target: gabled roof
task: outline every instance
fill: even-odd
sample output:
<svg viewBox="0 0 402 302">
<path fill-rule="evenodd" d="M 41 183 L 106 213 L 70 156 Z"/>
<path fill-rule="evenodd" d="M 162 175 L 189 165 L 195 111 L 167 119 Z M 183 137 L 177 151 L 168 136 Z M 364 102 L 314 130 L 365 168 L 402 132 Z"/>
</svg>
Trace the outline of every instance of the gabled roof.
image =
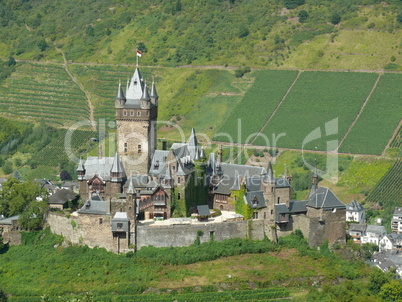
<svg viewBox="0 0 402 302">
<path fill-rule="evenodd" d="M 86 201 L 82 208 L 78 211 L 78 213 L 83 214 L 87 214 L 104 215 L 109 213 L 109 210 L 107 204 L 101 197 L 102 196 L 95 194 L 97 195 L 92 195 L 90 199 Z"/>
<path fill-rule="evenodd" d="M 171 151 L 165 150 L 155 150 L 155 151 L 152 158 L 151 163 L 149 170 L 149 175 L 160 177 L 160 178 L 165 176 L 166 174 L 166 160 L 170 152 Z"/>
<path fill-rule="evenodd" d="M 85 170 L 85 174 L 84 178 L 88 180 L 89 179 L 93 177 L 94 175 L 98 175 L 100 177 L 105 181 L 110 179 L 110 172 L 112 168 L 115 157 L 104 157 L 100 158 L 93 156 L 92 157 L 88 157 L 84 164 Z"/>
<path fill-rule="evenodd" d="M 348 211 L 359 212 L 364 210 L 360 203 L 359 203 L 355 200 L 354 199 L 351 203 L 346 206 L 346 210 Z"/>
<path fill-rule="evenodd" d="M 231 178 L 237 177 L 240 176 L 245 178 L 250 177 L 256 176 L 260 176 L 266 173 L 266 170 L 262 167 L 250 166 L 246 165 L 242 165 L 227 163 L 222 163 L 220 164 L 222 171 L 223 175 L 227 175 Z"/>
<path fill-rule="evenodd" d="M 287 206 L 285 205 L 287 204 L 282 203 L 280 204 L 276 204 L 274 205 L 275 209 L 275 213 L 278 214 L 288 214 L 289 212 L 289 210 Z"/>
<path fill-rule="evenodd" d="M 245 196 L 244 196 L 246 204 L 247 204 L 252 208 L 261 208 L 266 207 L 266 203 L 264 198 L 263 191 L 255 191 L 251 192 L 247 192 Z"/>
<path fill-rule="evenodd" d="M 354 231 L 354 232 L 358 232 L 365 233 L 367 226 L 367 224 L 357 224 L 351 223 L 353 224 L 350 224 L 349 228 L 349 232 Z"/>
<path fill-rule="evenodd" d="M 307 199 L 307 207 L 318 208 L 325 209 L 323 210 L 338 209 L 345 209 L 346 207 L 334 194 L 329 188 L 321 187 L 314 192 L 314 194 Z"/>
<path fill-rule="evenodd" d="M 306 212 L 307 210 L 306 206 L 307 202 L 308 201 L 304 201 L 292 200 L 289 203 L 289 212 L 292 213 L 297 213 Z"/>
<path fill-rule="evenodd" d="M 198 215 L 201 216 L 209 216 L 210 214 L 210 210 L 208 206 L 209 205 L 198 205 L 197 207 Z"/>
<path fill-rule="evenodd" d="M 114 217 L 111 219 L 114 221 L 129 221 L 128 217 L 126 212 L 116 212 Z"/>
<path fill-rule="evenodd" d="M 72 191 L 67 189 L 60 189 L 54 194 L 49 197 L 48 203 L 51 204 L 65 204 L 66 202 L 74 200 L 78 195 Z"/>
<path fill-rule="evenodd" d="M 387 233 L 385 227 L 381 225 L 367 225 L 366 232 L 367 233 L 373 233 L 380 236 Z"/>
</svg>

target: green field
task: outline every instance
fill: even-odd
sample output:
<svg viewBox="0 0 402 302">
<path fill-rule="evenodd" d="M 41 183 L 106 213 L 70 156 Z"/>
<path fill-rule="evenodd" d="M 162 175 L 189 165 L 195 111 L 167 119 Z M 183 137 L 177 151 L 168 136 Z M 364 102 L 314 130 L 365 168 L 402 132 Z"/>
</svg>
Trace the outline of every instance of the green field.
<svg viewBox="0 0 402 302">
<path fill-rule="evenodd" d="M 309 72 L 305 71 L 299 78 L 285 100 L 272 119 L 263 130 L 263 134 L 270 138 L 281 135 L 285 135 L 277 140 L 276 147 L 313 150 L 327 150 L 326 141 L 333 141 L 336 148 L 336 140 L 340 140 L 344 135 L 356 116 L 369 93 L 378 75 L 373 73 L 324 72 Z M 264 141 L 259 137 L 254 144 L 263 145 Z M 333 125 L 327 127 L 326 123 L 333 123 Z M 332 146 L 330 150 L 336 149 Z M 310 133 L 314 135 L 308 137 Z"/>
<path fill-rule="evenodd" d="M 22 120 L 35 121 L 43 120 L 49 123 L 61 126 L 67 126 L 72 124 L 77 121 L 88 120 L 89 116 L 89 111 L 85 95 L 73 81 L 64 69 L 58 65 L 36 64 L 27 63 L 18 65 L 17 72 L 13 73 L 7 81 L 0 86 L 0 106 L 1 112 L 5 115 Z"/>
<path fill-rule="evenodd" d="M 371 96 L 362 113 L 354 126 L 339 149 L 339 152 L 365 154 L 381 154 L 390 139 L 402 116 L 402 94 L 401 75 L 397 74 L 384 74 L 381 77 L 376 88 Z"/>
<path fill-rule="evenodd" d="M 248 90 L 239 104 L 235 108 L 232 113 L 217 131 L 224 134 L 215 135 L 214 139 L 229 142 L 242 143 L 246 142 L 250 143 L 258 131 L 262 128 L 264 124 L 273 112 L 284 96 L 286 92 L 296 77 L 298 71 L 281 71 L 265 70 L 254 73 L 255 81 L 253 85 Z"/>
</svg>

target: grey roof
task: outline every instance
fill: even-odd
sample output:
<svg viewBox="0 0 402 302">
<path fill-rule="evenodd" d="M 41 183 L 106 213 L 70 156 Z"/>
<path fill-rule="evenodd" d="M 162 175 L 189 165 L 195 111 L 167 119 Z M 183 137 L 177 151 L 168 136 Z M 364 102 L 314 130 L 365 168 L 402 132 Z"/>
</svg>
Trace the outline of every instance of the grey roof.
<svg viewBox="0 0 402 302">
<path fill-rule="evenodd" d="M 275 178 L 275 187 L 278 188 L 286 188 L 290 187 L 289 181 L 285 178 Z"/>
<path fill-rule="evenodd" d="M 310 197 L 315 193 L 318 188 L 318 187 L 317 183 L 313 182 L 310 190 L 309 197 Z"/>
<path fill-rule="evenodd" d="M 109 211 L 107 206 L 107 202 L 105 202 L 99 195 L 92 195 L 90 199 L 86 201 L 82 208 L 78 211 L 78 213 L 83 214 L 91 214 L 104 215 L 109 213 Z"/>
<path fill-rule="evenodd" d="M 133 180 L 132 176 L 129 180 L 129 184 L 127 190 L 126 189 L 126 194 L 134 194 L 136 193 L 135 188 L 133 181 Z"/>
<path fill-rule="evenodd" d="M 353 231 L 358 232 L 364 233 L 366 231 L 367 225 L 368 224 L 357 224 L 351 223 L 353 224 L 350 224 L 349 228 L 349 232 Z"/>
<path fill-rule="evenodd" d="M 113 216 L 112 220 L 117 221 L 129 221 L 128 217 L 126 212 L 116 212 L 114 218 Z"/>
<path fill-rule="evenodd" d="M 199 205 L 198 204 L 197 209 L 199 216 L 209 216 L 210 214 L 210 210 L 208 206 L 209 205 Z"/>
<path fill-rule="evenodd" d="M 49 197 L 49 199 L 48 203 L 51 204 L 65 204 L 66 202 L 74 200 L 78 195 L 72 191 L 67 189 L 62 189 L 60 190 L 59 190 L 54 194 Z"/>
<path fill-rule="evenodd" d="M 173 179 L 172 176 L 170 167 L 169 164 L 166 168 L 166 172 L 165 175 L 164 180 L 169 180 Z"/>
<path fill-rule="evenodd" d="M 335 209 L 345 209 L 346 207 L 334 194 L 329 188 L 321 187 L 319 188 L 318 188 L 314 194 L 307 199 L 307 205 L 308 207 L 319 208 L 326 210 Z"/>
<path fill-rule="evenodd" d="M 165 150 L 155 150 L 155 151 L 152 158 L 151 163 L 149 170 L 149 174 L 153 176 L 163 177 L 166 173 L 166 160 L 170 152 L 171 151 Z"/>
<path fill-rule="evenodd" d="M 113 162 L 112 167 L 110 172 L 115 173 L 123 173 L 123 175 L 125 175 L 124 168 L 122 162 L 120 161 L 119 154 L 116 152 Z"/>
<path fill-rule="evenodd" d="M 133 105 L 140 104 L 138 101 L 142 98 L 144 85 L 142 77 L 138 68 L 136 68 L 128 86 L 128 88 L 126 92 L 126 97 L 127 101 L 126 104 L 128 105 L 132 104 Z"/>
<path fill-rule="evenodd" d="M 245 178 L 255 176 L 260 176 L 266 173 L 266 170 L 262 167 L 250 166 L 246 165 L 242 165 L 227 163 L 221 163 L 221 168 L 224 175 L 227 175 L 232 178 L 240 176 Z"/>
<path fill-rule="evenodd" d="M 192 128 L 190 136 L 188 142 L 188 149 L 190 153 L 191 159 L 196 159 L 196 156 L 199 156 L 198 151 L 198 142 L 196 136 L 195 130 L 196 129 Z"/>
<path fill-rule="evenodd" d="M 245 196 L 244 195 L 245 201 L 251 208 L 259 208 L 266 207 L 265 199 L 264 198 L 263 191 L 256 191 L 252 192 L 247 192 Z"/>
<path fill-rule="evenodd" d="M 93 156 L 92 157 L 88 157 L 84 164 L 85 170 L 85 174 L 84 178 L 88 180 L 89 179 L 93 177 L 95 175 L 97 175 L 105 181 L 110 179 L 110 172 L 112 168 L 115 157 L 104 157 L 100 158 Z"/>
<path fill-rule="evenodd" d="M 402 242 L 402 234 L 394 233 L 390 233 L 385 235 L 393 244 Z"/>
<path fill-rule="evenodd" d="M 192 160 L 187 144 L 182 144 L 181 146 L 174 149 L 172 151 L 176 159 L 178 164 L 177 169 L 177 175 L 182 176 L 190 174 L 194 170 L 194 166 L 192 162 Z M 172 146 L 171 150 L 173 148 L 173 144 Z"/>
<path fill-rule="evenodd" d="M 367 225 L 366 233 L 370 232 L 378 235 L 382 235 L 387 233 L 385 227 L 381 225 Z"/>
<path fill-rule="evenodd" d="M 78 164 L 77 171 L 84 171 L 85 170 L 83 161 L 80 157 L 80 160 Z"/>
<path fill-rule="evenodd" d="M 224 175 L 216 186 L 214 186 L 213 191 L 214 194 L 217 194 L 230 195 L 231 191 L 232 186 L 233 187 L 235 180 L 235 178 L 229 178 L 229 177 Z"/>
<path fill-rule="evenodd" d="M 203 147 L 201 147 L 200 156 L 201 159 L 205 159 L 206 157 L 205 152 Z"/>
<path fill-rule="evenodd" d="M 133 182 L 134 187 L 137 188 L 141 189 L 142 188 L 146 188 L 146 187 L 148 183 L 148 176 L 146 175 L 134 175 L 132 176 L 131 176 L 129 180 L 125 183 L 124 187 L 126 187 L 128 188 L 130 180 L 131 179 Z"/>
<path fill-rule="evenodd" d="M 304 201 L 292 200 L 289 203 L 289 212 L 291 213 L 295 213 L 306 212 L 307 210 L 306 206 L 307 202 L 308 201 Z"/>
<path fill-rule="evenodd" d="M 279 214 L 283 214 L 287 213 L 288 215 L 289 211 L 289 210 L 287 206 L 285 206 L 287 205 L 283 203 L 281 204 L 276 204 L 274 205 L 275 209 L 275 213 Z"/>
<path fill-rule="evenodd" d="M 119 81 L 118 89 L 116 99 L 123 100 L 125 100 L 125 97 L 121 86 L 121 82 Z"/>
<path fill-rule="evenodd" d="M 13 221 L 15 221 L 19 219 L 19 215 L 15 215 L 17 216 L 12 216 L 7 218 L 1 219 L 0 220 L 0 225 L 11 225 Z"/>
<path fill-rule="evenodd" d="M 150 99 L 150 97 L 148 91 L 147 86 L 148 85 L 144 84 L 143 95 L 142 93 L 141 100 L 145 100 L 149 101 Z"/>
<path fill-rule="evenodd" d="M 348 211 L 359 212 L 364 210 L 360 203 L 359 203 L 355 200 L 354 199 L 351 203 L 346 206 L 346 210 Z"/>
<path fill-rule="evenodd" d="M 274 183 L 275 180 L 271 161 L 269 161 L 268 165 L 267 172 L 264 178 L 264 182 L 270 183 Z"/>
<path fill-rule="evenodd" d="M 394 211 L 394 214 L 392 215 L 397 216 L 402 216 L 402 207 L 396 207 Z"/>
<path fill-rule="evenodd" d="M 246 178 L 246 185 L 247 191 L 256 191 L 261 190 L 261 187 L 262 179 L 260 175 L 254 175 L 254 176 Z"/>
<path fill-rule="evenodd" d="M 154 81 L 153 80 L 152 84 L 150 97 L 154 99 L 158 99 L 158 95 L 156 89 Z"/>
<path fill-rule="evenodd" d="M 236 191 L 240 190 L 240 176 L 236 177 L 235 176 L 232 187 L 231 186 L 230 190 Z"/>
</svg>

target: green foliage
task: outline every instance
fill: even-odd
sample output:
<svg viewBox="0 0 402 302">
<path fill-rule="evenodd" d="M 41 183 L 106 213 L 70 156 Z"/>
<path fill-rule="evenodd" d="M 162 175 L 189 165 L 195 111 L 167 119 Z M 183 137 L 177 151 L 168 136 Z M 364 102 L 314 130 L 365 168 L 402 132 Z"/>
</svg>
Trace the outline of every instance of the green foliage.
<svg viewBox="0 0 402 302">
<path fill-rule="evenodd" d="M 293 9 L 304 4 L 306 2 L 303 0 L 284 0 L 284 6 L 288 9 Z"/>
<path fill-rule="evenodd" d="M 341 18 L 340 14 L 335 12 L 336 13 L 332 13 L 330 17 L 330 22 L 335 25 L 340 23 L 341 22 Z"/>
<path fill-rule="evenodd" d="M 235 75 L 237 78 L 241 78 L 245 75 L 244 74 L 251 72 L 251 71 L 250 67 L 241 67 L 243 68 L 239 68 L 235 70 Z"/>
<path fill-rule="evenodd" d="M 6 293 L 1 289 L 0 290 L 0 302 L 7 302 L 8 300 Z"/>
<path fill-rule="evenodd" d="M 385 273 L 380 270 L 381 269 L 375 268 L 374 268 L 370 274 L 368 288 L 372 293 L 377 294 L 380 292 L 382 286 L 390 281 L 392 277 L 392 273 Z"/>
<path fill-rule="evenodd" d="M 250 208 L 244 201 L 244 197 L 246 193 L 246 189 L 245 186 L 241 186 L 241 189 L 238 191 L 231 191 L 231 199 L 235 200 L 235 209 L 236 213 L 243 215 L 246 220 L 251 218 L 253 214 L 253 209 Z"/>
<path fill-rule="evenodd" d="M 382 286 L 379 295 L 384 301 L 401 301 L 402 297 L 402 284 L 400 280 L 392 280 Z"/>
<path fill-rule="evenodd" d="M 39 229 L 42 227 L 48 207 L 47 202 L 47 191 L 33 182 L 27 181 L 23 183 L 14 178 L 10 178 L 3 184 L 2 188 L 0 202 L 0 211 L 7 217 L 16 215 L 20 215 L 19 222 L 22 228 L 29 230 L 34 230 Z M 42 200 L 36 200 L 37 196 Z"/>
<path fill-rule="evenodd" d="M 307 18 L 308 20 L 309 15 L 307 11 L 303 10 L 302 10 L 298 13 L 299 21 L 299 22 L 303 23 L 306 22 Z"/>
</svg>

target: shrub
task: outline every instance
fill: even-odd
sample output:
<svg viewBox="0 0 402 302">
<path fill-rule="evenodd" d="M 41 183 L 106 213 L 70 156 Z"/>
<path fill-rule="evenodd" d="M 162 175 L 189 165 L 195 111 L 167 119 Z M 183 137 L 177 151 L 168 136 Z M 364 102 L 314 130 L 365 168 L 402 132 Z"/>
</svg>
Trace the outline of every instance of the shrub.
<svg viewBox="0 0 402 302">
<path fill-rule="evenodd" d="M 330 17 L 330 22 L 335 25 L 340 23 L 341 21 L 341 16 L 337 13 L 333 13 Z"/>
</svg>

